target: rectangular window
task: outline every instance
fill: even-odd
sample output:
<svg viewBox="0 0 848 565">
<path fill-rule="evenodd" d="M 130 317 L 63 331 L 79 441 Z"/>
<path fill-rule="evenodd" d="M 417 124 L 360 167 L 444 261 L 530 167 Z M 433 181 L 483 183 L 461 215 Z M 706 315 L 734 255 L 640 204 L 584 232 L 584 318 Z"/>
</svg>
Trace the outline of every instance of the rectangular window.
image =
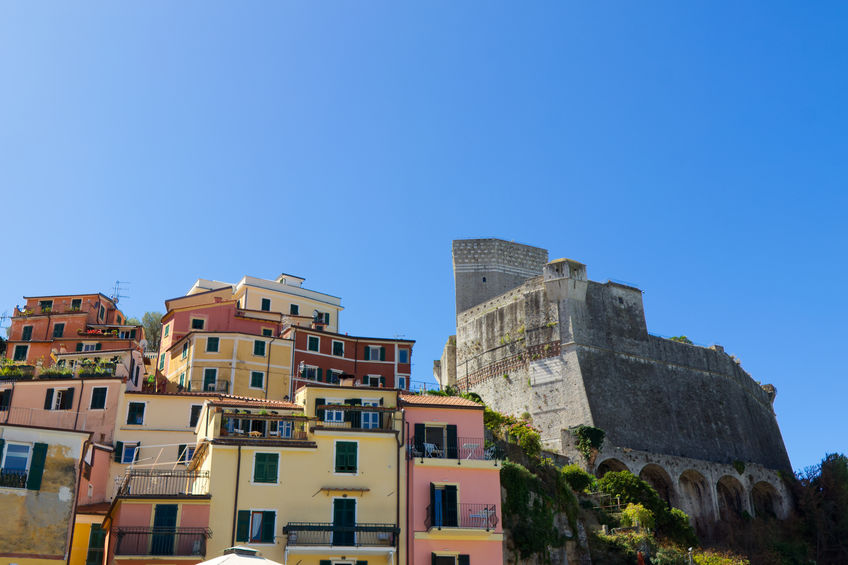
<svg viewBox="0 0 848 565">
<path fill-rule="evenodd" d="M 311 351 L 315 351 L 315 352 L 319 351 L 320 343 L 320 338 L 316 336 L 307 336 L 307 349 Z"/>
<path fill-rule="evenodd" d="M 340 378 L 343 373 L 342 371 L 331 369 L 327 371 L 327 377 L 326 382 L 332 384 L 339 384 Z"/>
<path fill-rule="evenodd" d="M 105 405 L 108 387 L 93 387 L 90 404 L 90 409 L 95 410 L 100 410 L 105 409 Z"/>
<path fill-rule="evenodd" d="M 257 483 L 276 483 L 278 480 L 278 466 L 279 454 L 275 453 L 256 453 L 254 459 L 254 473 L 253 480 Z"/>
<path fill-rule="evenodd" d="M 367 412 L 363 411 L 361 414 L 361 425 L 362 429 L 380 429 L 380 412 Z M 366 406 L 378 407 L 379 403 L 377 400 L 363 400 L 361 405 Z"/>
<path fill-rule="evenodd" d="M 431 525 L 438 528 L 445 527 L 455 527 L 459 526 L 457 485 L 442 485 L 430 483 L 430 495 L 431 499 L 430 510 Z"/>
<path fill-rule="evenodd" d="M 178 447 L 178 457 L 177 462 L 181 464 L 188 464 L 191 460 L 195 451 L 195 446 L 188 446 L 184 444 L 180 444 Z"/>
<path fill-rule="evenodd" d="M 11 398 L 11 388 L 0 391 L 0 411 L 8 411 L 9 409 Z"/>
<path fill-rule="evenodd" d="M 205 368 L 204 371 L 204 376 L 203 391 L 215 391 L 216 387 L 217 375 L 217 368 Z"/>
<path fill-rule="evenodd" d="M 122 325 L 122 319 L 120 315 L 116 315 L 116 322 L 118 325 Z"/>
<path fill-rule="evenodd" d="M 145 403 L 141 402 L 130 402 L 128 408 L 127 425 L 143 425 L 144 421 Z"/>
<path fill-rule="evenodd" d="M 335 340 L 333 340 L 332 345 L 332 354 L 335 356 L 344 356 L 344 342 Z"/>
<path fill-rule="evenodd" d="M 122 449 L 123 449 L 121 454 L 120 463 L 127 464 L 137 461 L 140 449 L 140 442 L 127 442 L 122 444 Z"/>
<path fill-rule="evenodd" d="M 72 299 L 71 304 L 71 310 L 75 311 L 79 311 L 81 308 L 82 300 L 80 299 Z"/>
<path fill-rule="evenodd" d="M 281 438 L 288 439 L 292 438 L 293 426 L 293 421 L 279 421 L 277 423 L 278 433 Z"/>
<path fill-rule="evenodd" d="M 206 352 L 219 352 L 219 337 L 208 337 L 206 344 Z"/>
<path fill-rule="evenodd" d="M 398 362 L 404 364 L 409 363 L 409 350 L 407 349 L 400 349 L 399 352 L 399 358 Z"/>
<path fill-rule="evenodd" d="M 7 443 L 3 455 L 2 470 L 7 473 L 17 473 L 22 474 L 26 472 L 29 465 L 30 451 L 30 444 Z"/>
<path fill-rule="evenodd" d="M 52 309 L 53 301 L 51 300 L 44 300 L 39 302 L 39 306 L 42 312 L 50 312 Z"/>
<path fill-rule="evenodd" d="M 29 325 L 23 327 L 22 332 L 21 340 L 24 341 L 29 341 L 33 338 L 32 337 L 33 326 Z"/>
<path fill-rule="evenodd" d="M 304 379 L 313 380 L 317 380 L 317 371 L 318 371 L 317 367 L 311 366 L 305 366 L 303 370 L 303 375 L 302 375 Z"/>
<path fill-rule="evenodd" d="M 262 330 L 262 335 L 265 337 L 271 337 L 273 336 L 273 332 L 272 329 L 264 328 Z"/>
<path fill-rule="evenodd" d="M 194 428 L 197 424 L 201 411 L 203 405 L 192 405 L 190 408 L 190 414 L 189 427 Z"/>
<path fill-rule="evenodd" d="M 99 311 L 99 316 L 98 316 L 101 321 L 104 319 L 106 311 L 105 307 L 102 305 L 101 304 Z"/>
<path fill-rule="evenodd" d="M 28 345 L 16 345 L 14 350 L 13 359 L 15 361 L 26 361 L 27 357 L 28 349 Z"/>
<path fill-rule="evenodd" d="M 342 424 L 344 421 L 344 411 L 340 410 L 330 409 L 329 408 L 324 411 L 324 416 L 323 420 L 327 423 L 338 424 Z M 324 404 L 331 405 L 341 405 L 341 402 L 336 400 L 327 400 Z"/>
<path fill-rule="evenodd" d="M 276 511 L 269 511 L 238 510 L 237 517 L 236 542 L 259 543 L 265 543 L 272 544 L 275 540 Z"/>
<path fill-rule="evenodd" d="M 271 300 L 268 298 L 262 298 L 261 301 L 261 308 L 259 308 L 263 311 L 270 311 L 271 307 Z"/>
<path fill-rule="evenodd" d="M 163 370 L 164 369 L 165 361 L 165 355 L 164 353 L 160 355 L 159 362 L 159 370 Z"/>
<path fill-rule="evenodd" d="M 397 387 L 402 390 L 406 390 L 407 388 L 407 377 L 403 376 L 398 376 L 397 379 Z"/>
<path fill-rule="evenodd" d="M 46 391 L 44 406 L 44 410 L 71 410 L 73 405 L 74 388 L 60 389 L 48 388 Z"/>
<path fill-rule="evenodd" d="M 365 360 L 376 361 L 378 360 L 383 361 L 385 360 L 385 347 L 379 346 L 366 346 L 364 351 L 365 355 Z"/>
<path fill-rule="evenodd" d="M 264 389 L 264 372 L 258 371 L 252 371 L 251 373 L 250 388 Z"/>
<path fill-rule="evenodd" d="M 164 326 L 163 337 L 167 337 L 169 334 L 170 325 L 168 324 L 167 324 Z"/>
<path fill-rule="evenodd" d="M 295 316 L 299 315 L 299 305 L 295 304 L 290 304 L 290 315 L 294 315 Z"/>
<path fill-rule="evenodd" d="M 254 343 L 253 354 L 257 356 L 265 356 L 266 342 L 261 340 L 255 340 Z"/>
<path fill-rule="evenodd" d="M 328 313 L 324 313 L 321 315 L 323 319 L 323 323 L 326 325 L 329 325 L 330 323 L 330 314 Z"/>
<path fill-rule="evenodd" d="M 357 442 L 337 441 L 335 444 L 336 451 L 335 456 L 335 473 L 357 473 L 357 450 L 358 446 Z"/>
<path fill-rule="evenodd" d="M 188 346 L 188 342 L 187 342 L 183 344 L 181 355 L 181 359 L 185 359 L 187 358 Z"/>
<path fill-rule="evenodd" d="M 185 387 L 185 372 L 182 372 L 179 377 L 179 386 L 181 387 Z"/>
<path fill-rule="evenodd" d="M 192 318 L 191 321 L 191 329 L 194 330 L 203 330 L 205 325 L 205 320 L 200 318 Z"/>
<path fill-rule="evenodd" d="M 64 330 L 65 324 L 63 323 L 56 323 L 55 325 L 54 323 L 53 336 L 55 338 L 59 338 L 63 337 Z"/>
</svg>

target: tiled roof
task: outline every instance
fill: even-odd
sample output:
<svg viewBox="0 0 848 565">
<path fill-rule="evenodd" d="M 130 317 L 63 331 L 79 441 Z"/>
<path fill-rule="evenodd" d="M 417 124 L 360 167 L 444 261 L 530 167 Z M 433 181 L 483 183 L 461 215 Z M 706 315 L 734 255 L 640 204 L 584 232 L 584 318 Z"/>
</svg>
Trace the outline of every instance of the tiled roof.
<svg viewBox="0 0 848 565">
<path fill-rule="evenodd" d="M 483 409 L 482 405 L 473 401 L 461 397 L 453 396 L 427 395 L 402 395 L 400 397 L 402 404 L 412 406 L 438 406 L 451 407 L 474 408 Z"/>
<path fill-rule="evenodd" d="M 162 391 L 158 392 L 144 391 L 126 391 L 125 394 L 134 395 L 132 394 L 159 396 L 180 396 L 203 397 L 216 398 L 226 396 L 221 393 L 205 391 L 196 391 L 166 392 Z"/>
<path fill-rule="evenodd" d="M 253 407 L 260 408 L 267 407 L 271 408 L 290 409 L 302 410 L 304 408 L 301 405 L 284 401 L 272 400 L 268 400 L 232 395 L 222 395 L 217 398 L 210 401 L 210 405 L 222 406 L 245 407 Z"/>
</svg>

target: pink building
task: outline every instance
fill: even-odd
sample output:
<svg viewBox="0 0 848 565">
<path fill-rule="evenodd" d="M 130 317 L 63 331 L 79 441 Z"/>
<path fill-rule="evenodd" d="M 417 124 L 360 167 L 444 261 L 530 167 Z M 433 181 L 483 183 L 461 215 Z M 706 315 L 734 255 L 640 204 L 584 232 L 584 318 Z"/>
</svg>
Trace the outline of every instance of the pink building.
<svg viewBox="0 0 848 565">
<path fill-rule="evenodd" d="M 499 463 L 492 448 L 485 445 L 482 406 L 464 398 L 423 395 L 403 395 L 401 399 L 408 425 L 407 476 L 407 546 L 410 553 L 407 562 L 440 565 L 481 565 L 503 562 Z"/>
</svg>

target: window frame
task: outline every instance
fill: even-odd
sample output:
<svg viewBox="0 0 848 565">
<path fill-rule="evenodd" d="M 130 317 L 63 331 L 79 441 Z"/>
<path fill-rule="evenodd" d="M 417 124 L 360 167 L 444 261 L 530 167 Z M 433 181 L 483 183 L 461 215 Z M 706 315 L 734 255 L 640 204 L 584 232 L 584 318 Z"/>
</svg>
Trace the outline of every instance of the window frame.
<svg viewBox="0 0 848 565">
<path fill-rule="evenodd" d="M 251 370 L 250 375 L 249 388 L 259 390 L 265 390 L 265 371 L 259 371 Z M 261 375 L 261 386 L 254 386 L 254 376 L 258 374 Z"/>
<path fill-rule="evenodd" d="M 401 390 L 408 390 L 407 385 L 407 380 L 408 380 L 407 376 L 397 375 L 396 378 L 396 384 L 395 382 L 396 388 L 397 388 Z"/>
<path fill-rule="evenodd" d="M 29 345 L 21 344 L 16 344 L 13 353 L 13 361 L 27 361 Z M 24 354 L 18 354 L 22 350 Z"/>
<path fill-rule="evenodd" d="M 372 412 L 366 411 L 363 408 L 360 418 L 360 429 L 380 429 L 381 422 L 380 413 L 379 411 Z M 379 407 L 379 399 L 375 398 L 361 398 L 361 407 Z M 369 415 L 369 420 L 376 416 L 376 422 L 369 422 L 369 424 L 377 424 L 375 425 L 365 426 L 366 415 Z"/>
<path fill-rule="evenodd" d="M 203 367 L 203 379 L 201 384 L 203 392 L 214 392 L 217 387 L 218 375 L 218 368 L 212 367 Z M 207 371 L 214 371 L 215 378 L 212 389 L 207 389 Z"/>
<path fill-rule="evenodd" d="M 191 404 L 190 406 L 188 427 L 192 429 L 196 428 L 198 422 L 201 414 L 203 405 Z M 197 408 L 197 414 L 195 418 L 194 414 L 194 409 Z M 192 425 L 192 419 L 195 419 L 195 423 Z"/>
<path fill-rule="evenodd" d="M 54 323 L 53 328 L 52 337 L 55 339 L 64 337 L 64 330 L 66 324 L 63 322 Z M 58 334 L 57 332 L 58 329 Z"/>
<path fill-rule="evenodd" d="M 358 440 L 334 440 L 333 461 L 333 469 L 335 475 L 354 476 L 359 476 L 359 461 L 360 457 L 359 442 Z M 339 444 L 355 445 L 355 458 L 354 469 L 353 471 L 345 470 L 339 470 L 338 461 L 338 454 Z"/>
<path fill-rule="evenodd" d="M 22 326 L 21 337 L 21 341 L 28 342 L 32 340 L 33 325 L 30 324 Z"/>
<path fill-rule="evenodd" d="M 279 452 L 258 451 L 254 452 L 252 472 L 251 473 L 251 484 L 256 485 L 279 485 L 280 483 L 279 479 L 280 475 L 280 456 Z M 268 456 L 276 456 L 276 473 L 273 481 L 269 480 L 258 480 L 256 476 L 257 466 L 257 458 L 259 455 Z"/>
<path fill-rule="evenodd" d="M 267 353 L 267 342 L 264 340 L 254 340 L 253 349 L 253 355 L 259 357 L 266 357 Z M 257 348 L 260 343 L 262 344 L 262 353 L 257 353 Z"/>
<path fill-rule="evenodd" d="M 271 300 L 270 298 L 262 297 L 260 301 L 260 311 L 269 312 L 271 311 Z M 267 303 L 267 308 L 266 306 Z"/>
<path fill-rule="evenodd" d="M 262 328 L 262 336 L 265 337 L 273 337 L 273 329 L 271 328 Z"/>
<path fill-rule="evenodd" d="M 189 327 L 190 331 L 201 331 L 205 330 L 205 326 L 206 318 L 193 316 L 190 319 L 190 323 Z M 195 327 L 195 322 L 200 322 L 200 327 Z"/>
<path fill-rule="evenodd" d="M 410 364 L 410 352 L 408 348 L 398 348 L 398 364 Z M 405 355 L 405 361 L 403 358 Z"/>
<path fill-rule="evenodd" d="M 344 341 L 338 340 L 333 339 L 331 343 L 331 355 L 339 357 L 344 357 L 345 353 Z M 341 353 L 336 354 L 336 348 L 337 344 L 341 346 Z"/>
<path fill-rule="evenodd" d="M 319 336 L 307 335 L 307 351 L 317 352 L 316 353 L 320 352 L 320 344 L 321 340 Z M 316 344 L 314 350 L 311 346 L 313 338 Z"/>
<path fill-rule="evenodd" d="M 208 353 L 220 353 L 220 338 L 217 336 L 208 336 L 206 339 L 206 347 L 205 351 Z M 213 339 L 215 345 L 214 349 L 210 349 L 210 342 L 211 344 Z"/>
<path fill-rule="evenodd" d="M 147 401 L 131 401 L 127 403 L 127 408 L 126 425 L 136 426 L 140 426 L 144 425 L 144 420 L 146 415 L 146 411 Z M 131 409 L 132 405 L 142 405 L 141 419 L 141 423 L 130 423 L 130 419 Z"/>
<path fill-rule="evenodd" d="M 131 464 L 135 463 L 138 458 L 138 455 L 140 451 L 140 441 L 135 441 L 133 442 L 123 442 L 122 447 L 121 457 L 120 464 Z M 132 456 L 128 462 L 126 460 L 128 449 L 131 449 Z"/>
<path fill-rule="evenodd" d="M 165 324 L 163 329 L 163 333 L 162 337 L 167 337 L 169 336 L 170 324 Z"/>
<path fill-rule="evenodd" d="M 108 397 L 109 387 L 107 386 L 94 386 L 91 392 L 89 406 L 89 410 L 106 410 L 106 406 Z M 95 391 L 100 390 L 100 389 L 104 390 L 103 400 L 103 404 L 102 408 L 96 408 L 93 406 L 94 402 L 94 397 Z"/>
<path fill-rule="evenodd" d="M 26 442 L 16 441 L 6 441 L 2 455 L 2 460 L 0 460 L 0 470 L 6 469 L 6 463 L 9 452 L 9 447 L 17 445 L 27 446 L 27 454 L 25 466 L 22 472 L 27 473 L 29 472 L 31 464 L 34 444 Z"/>
<path fill-rule="evenodd" d="M 294 316 L 299 316 L 299 306 L 298 304 L 290 303 L 289 314 L 289 315 Z"/>
<path fill-rule="evenodd" d="M 344 422 L 344 410 L 336 410 L 325 408 L 324 411 L 324 418 L 322 421 L 326 423 L 339 424 Z M 326 406 L 336 405 L 340 406 L 344 405 L 342 401 L 337 399 L 325 399 L 324 404 Z M 334 418 L 337 416 L 339 419 L 331 419 L 328 417 L 330 413 L 334 413 Z"/>
</svg>

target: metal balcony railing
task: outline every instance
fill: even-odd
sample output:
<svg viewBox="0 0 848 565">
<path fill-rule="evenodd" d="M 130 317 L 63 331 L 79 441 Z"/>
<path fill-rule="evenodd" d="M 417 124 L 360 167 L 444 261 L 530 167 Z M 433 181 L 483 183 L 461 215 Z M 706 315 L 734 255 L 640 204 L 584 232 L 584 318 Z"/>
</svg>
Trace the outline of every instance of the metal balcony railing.
<svg viewBox="0 0 848 565">
<path fill-rule="evenodd" d="M 201 557 L 205 556 L 207 539 L 211 537 L 211 530 L 207 528 L 185 528 L 181 527 L 167 528 L 132 527 L 118 527 L 113 532 L 117 539 L 115 555 L 120 556 L 196 556 Z"/>
<path fill-rule="evenodd" d="M 439 506 L 439 513 L 431 504 L 427 508 L 427 515 L 425 519 L 425 528 L 430 529 L 459 528 L 493 530 L 498 525 L 497 509 L 495 504 L 466 503 L 460 503 L 455 510 L 444 506 Z"/>
<path fill-rule="evenodd" d="M 229 393 L 229 381 L 221 380 L 214 383 L 205 383 L 201 380 L 192 380 L 189 384 L 189 390 L 195 392 L 206 392 Z"/>
<path fill-rule="evenodd" d="M 118 497 L 129 497 L 204 496 L 209 494 L 209 471 L 134 469 L 126 472 L 117 493 Z"/>
<path fill-rule="evenodd" d="M 422 442 L 410 444 L 408 448 L 410 458 L 434 458 L 468 460 L 500 460 L 504 457 L 502 451 L 494 445 L 486 446 L 484 438 L 457 437 L 456 445 L 445 445 L 441 443 Z"/>
<path fill-rule="evenodd" d="M 26 471 L 22 471 L 0 470 L 0 487 L 11 488 L 26 488 L 28 474 Z"/>
<path fill-rule="evenodd" d="M 329 523 L 290 522 L 283 528 L 283 533 L 287 535 L 287 546 L 348 546 L 355 547 L 366 546 L 387 547 L 396 546 L 397 538 L 400 531 L 398 527 L 392 524 L 366 523 L 358 523 L 353 526 L 340 526 Z"/>
<path fill-rule="evenodd" d="M 337 404 L 316 405 L 317 418 L 311 424 L 312 429 L 346 429 L 362 431 L 395 431 L 395 421 L 394 414 L 397 409 L 375 406 L 369 406 Z"/>
</svg>

